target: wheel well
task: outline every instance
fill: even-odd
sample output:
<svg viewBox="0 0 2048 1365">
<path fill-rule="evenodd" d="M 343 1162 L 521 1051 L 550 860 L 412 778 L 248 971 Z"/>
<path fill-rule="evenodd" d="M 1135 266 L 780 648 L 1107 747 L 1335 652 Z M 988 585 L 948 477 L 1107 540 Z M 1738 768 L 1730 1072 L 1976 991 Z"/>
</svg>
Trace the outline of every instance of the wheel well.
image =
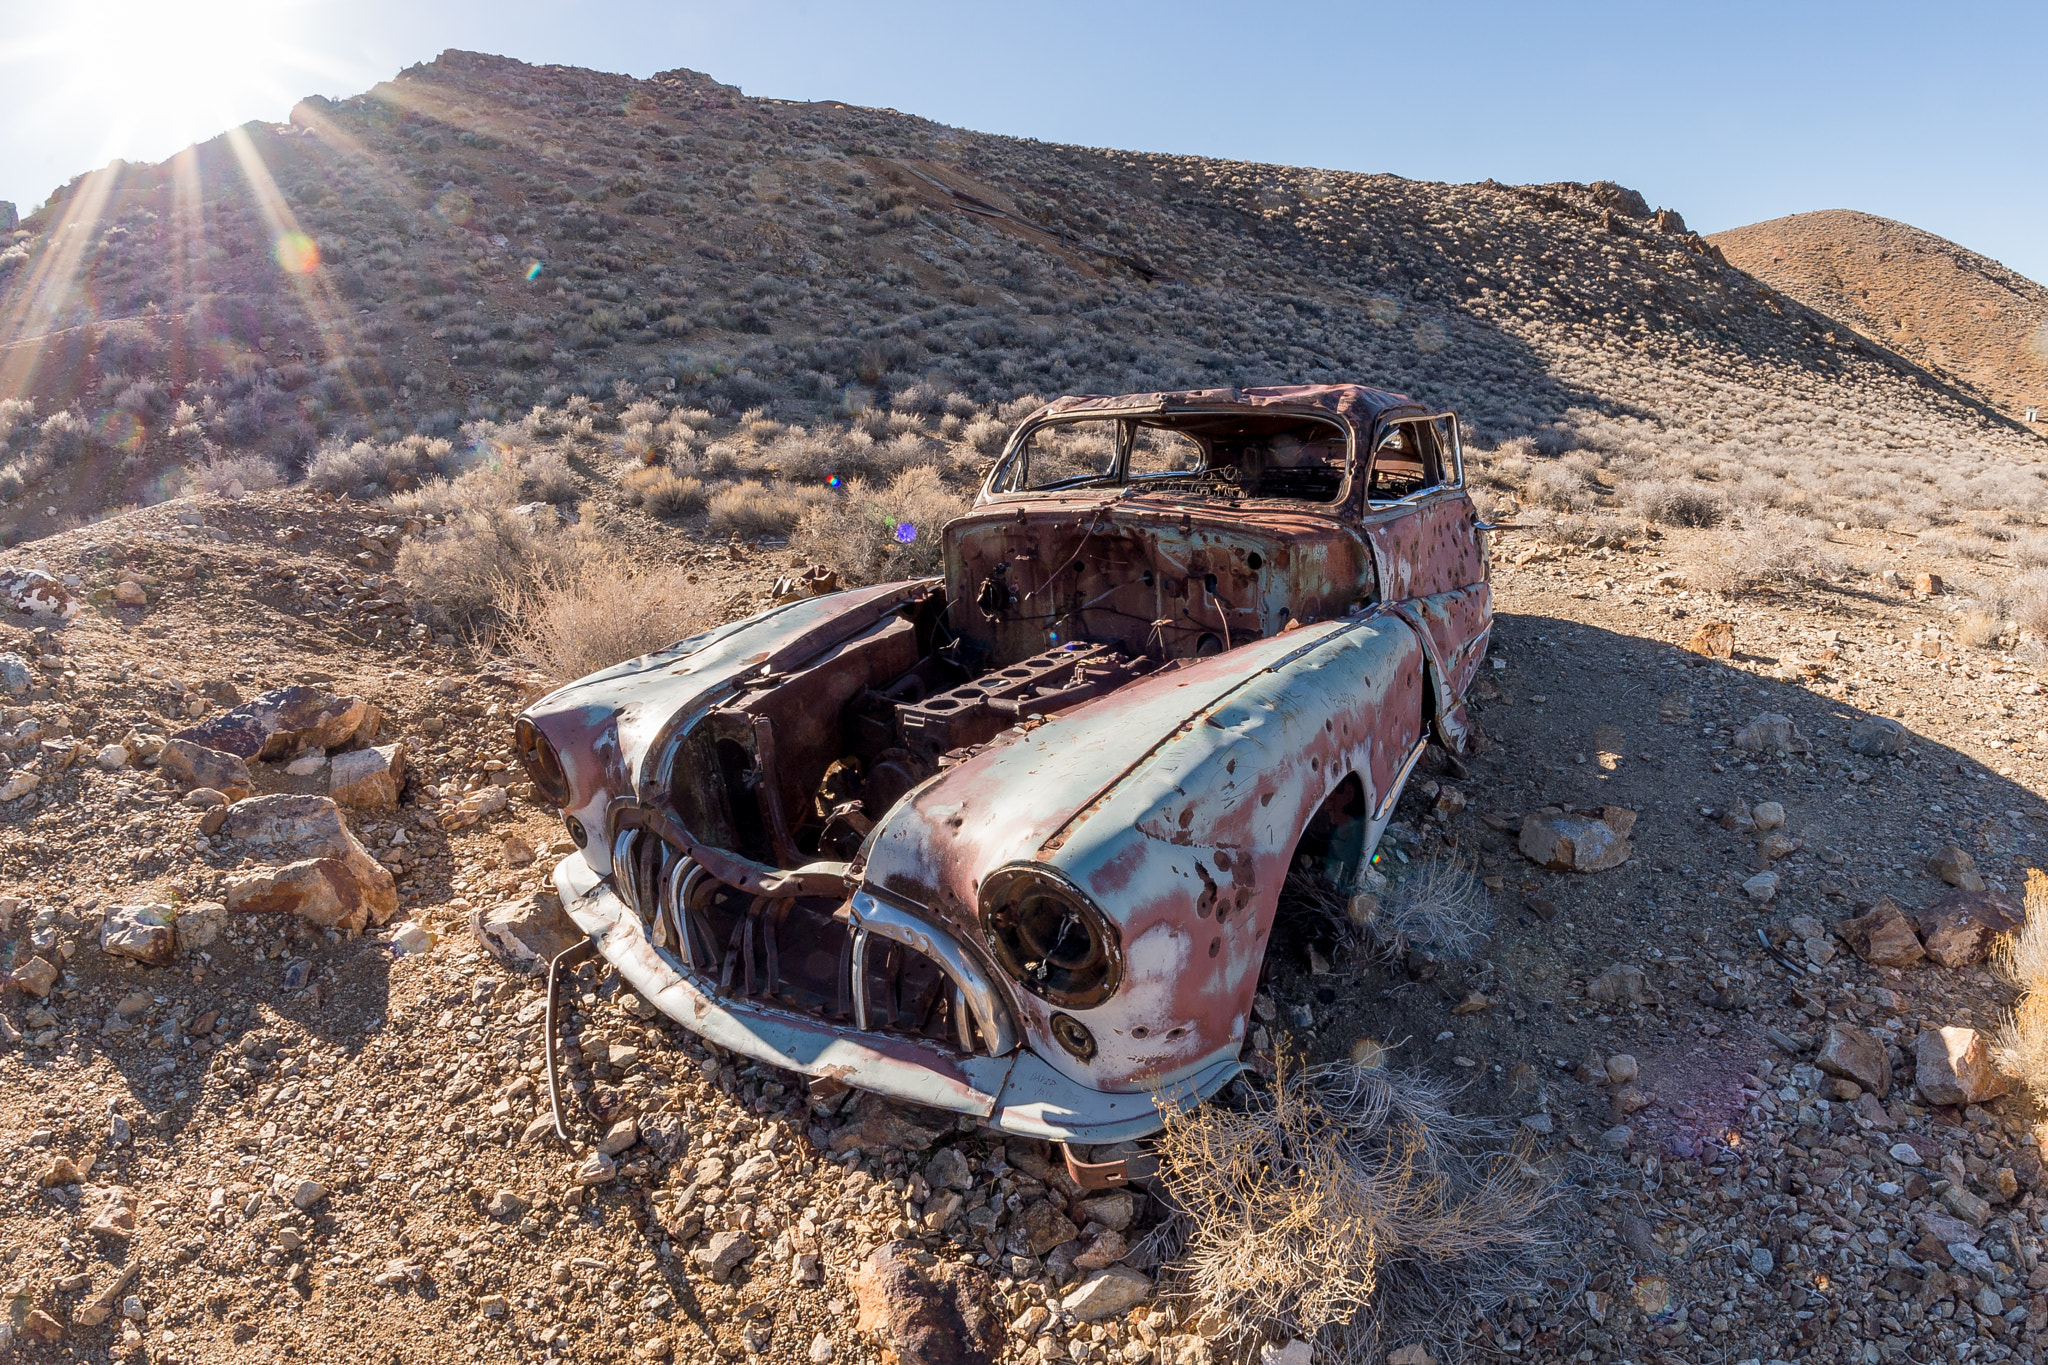
<svg viewBox="0 0 2048 1365">
<path fill-rule="evenodd" d="M 1330 957 L 1338 945 L 1345 906 L 1341 890 L 1354 883 L 1367 852 L 1365 842 L 1371 822 L 1365 784 L 1354 772 L 1340 781 L 1305 824 L 1290 854 L 1267 937 L 1260 972 L 1262 982 L 1278 957 L 1297 961 L 1310 948 Z"/>
</svg>

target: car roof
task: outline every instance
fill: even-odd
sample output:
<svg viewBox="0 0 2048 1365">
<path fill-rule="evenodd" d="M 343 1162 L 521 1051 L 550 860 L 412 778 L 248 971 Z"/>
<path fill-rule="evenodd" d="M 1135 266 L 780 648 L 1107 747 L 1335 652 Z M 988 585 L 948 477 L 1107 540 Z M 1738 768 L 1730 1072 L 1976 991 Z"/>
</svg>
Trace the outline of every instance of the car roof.
<svg viewBox="0 0 2048 1365">
<path fill-rule="evenodd" d="M 1422 410 L 1421 406 L 1405 395 L 1354 384 L 1332 384 L 1209 389 L 1117 395 L 1069 395 L 1054 400 L 1032 413 L 1027 422 L 1049 417 L 1140 415 L 1147 411 L 1201 409 L 1224 411 L 1282 407 L 1322 409 L 1352 428 L 1362 443 L 1381 414 L 1398 409 Z"/>
</svg>

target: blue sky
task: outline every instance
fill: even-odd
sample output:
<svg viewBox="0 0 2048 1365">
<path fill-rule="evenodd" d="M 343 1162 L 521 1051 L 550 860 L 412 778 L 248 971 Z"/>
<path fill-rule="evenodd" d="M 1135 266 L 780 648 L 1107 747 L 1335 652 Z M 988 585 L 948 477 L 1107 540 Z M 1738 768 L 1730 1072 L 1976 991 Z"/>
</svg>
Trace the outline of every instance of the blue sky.
<svg viewBox="0 0 2048 1365">
<path fill-rule="evenodd" d="M 1082 4 L 785 3 L 473 0 L 0 0 L 0 195 L 27 209 L 72 175 L 118 156 L 151 161 L 248 118 L 282 119 L 300 94 L 349 95 L 449 46 L 643 75 L 691 66 L 759 95 L 889 106 L 961 127 L 1058 141 L 1469 181 L 1620 180 L 1707 232 L 1805 210 L 1852 207 L 1916 224 L 2048 281 L 2048 5 L 1457 3 Z"/>
</svg>

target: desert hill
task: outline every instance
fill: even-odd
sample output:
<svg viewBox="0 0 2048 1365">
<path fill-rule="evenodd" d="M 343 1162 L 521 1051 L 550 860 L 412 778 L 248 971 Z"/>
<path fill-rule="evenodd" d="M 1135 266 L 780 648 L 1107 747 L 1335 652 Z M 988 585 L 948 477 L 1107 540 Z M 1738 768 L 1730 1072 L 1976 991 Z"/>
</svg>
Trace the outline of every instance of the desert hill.
<svg viewBox="0 0 2048 1365">
<path fill-rule="evenodd" d="M 1815 442 L 1891 472 L 1940 448 L 1960 473 L 2037 458 L 2043 449 L 1932 377 L 1730 266 L 1671 214 L 1614 185 L 1466 185 L 1044 144 L 953 129 L 892 111 L 757 99 L 689 70 L 646 80 L 451 51 L 355 98 L 302 102 L 285 125 L 249 124 L 155 166 L 114 164 L 66 185 L 0 244 L 1 532 L 14 539 L 170 493 L 189 463 L 258 451 L 295 475 L 317 451 L 425 433 L 476 450 L 488 425 L 583 399 L 599 435 L 634 401 L 704 413 L 715 436 L 749 413 L 832 438 L 873 412 L 926 417 L 927 436 L 950 442 L 1010 401 L 1032 394 L 1361 377 L 1462 411 L 1481 444 L 1522 438 L 1540 455 L 1590 449 L 1576 497 L 1603 497 L 1593 466 L 1637 467 L 1654 451 L 1710 482 L 1764 464 L 1795 484 L 1812 477 Z"/>
<path fill-rule="evenodd" d="M 2048 288 L 1955 243 L 1906 224 L 1851 210 L 1829 210 L 1793 215 L 1716 234 L 1709 239 L 1735 265 L 1812 308 L 1839 319 L 1863 335 L 1935 373 L 1968 386 L 2010 417 L 2021 417 L 2026 409 L 2048 407 Z"/>
</svg>

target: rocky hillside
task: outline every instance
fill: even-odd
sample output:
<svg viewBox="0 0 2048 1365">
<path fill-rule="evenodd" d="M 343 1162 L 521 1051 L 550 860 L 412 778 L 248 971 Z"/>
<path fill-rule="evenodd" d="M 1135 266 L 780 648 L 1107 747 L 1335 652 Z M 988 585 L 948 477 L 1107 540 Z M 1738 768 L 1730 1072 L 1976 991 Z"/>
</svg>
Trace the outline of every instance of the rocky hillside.
<svg viewBox="0 0 2048 1365">
<path fill-rule="evenodd" d="M 1849 210 L 1830 210 L 1789 216 L 1716 234 L 1710 239 L 1733 264 L 1811 308 L 1845 322 L 1859 334 L 1976 393 L 2009 417 L 2022 417 L 2027 408 L 2048 409 L 2048 288 L 1953 242 L 1903 223 Z"/>
<path fill-rule="evenodd" d="M 757 99 L 689 70 L 644 80 L 451 51 L 355 98 L 302 102 L 285 125 L 249 124 L 155 166 L 117 164 L 73 181 L 0 242 L 0 530 L 15 538 L 172 491 L 188 463 L 257 450 L 297 471 L 317 449 L 420 432 L 476 445 L 476 424 L 590 399 L 599 430 L 630 401 L 684 405 L 725 423 L 754 410 L 831 435 L 869 407 L 971 418 L 1026 394 L 1361 378 L 1462 410 L 1486 443 L 1525 436 L 1551 454 L 1591 442 L 1770 452 L 1814 435 L 1862 452 L 1968 450 L 1984 460 L 2036 459 L 2042 450 L 1933 378 L 1721 260 L 1718 250 L 1618 185 L 1465 185 L 1043 144 L 952 129 L 892 111 Z"/>
</svg>

